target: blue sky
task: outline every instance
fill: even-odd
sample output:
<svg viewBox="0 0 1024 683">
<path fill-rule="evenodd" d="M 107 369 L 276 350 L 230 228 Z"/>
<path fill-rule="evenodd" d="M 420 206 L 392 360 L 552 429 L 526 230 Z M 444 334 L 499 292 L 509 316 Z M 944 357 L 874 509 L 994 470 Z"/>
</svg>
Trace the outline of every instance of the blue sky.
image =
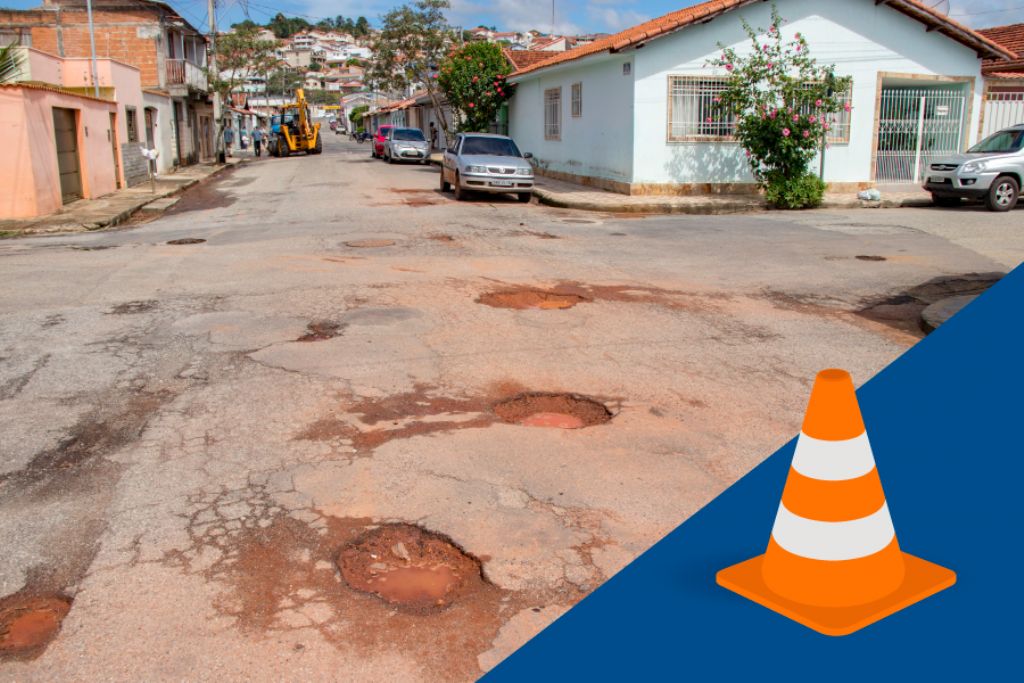
<svg viewBox="0 0 1024 683">
<path fill-rule="evenodd" d="M 694 3 L 689 0 L 555 0 L 555 28 L 557 32 L 579 33 L 590 32 L 614 32 Z M 225 26 L 248 16 L 261 23 L 278 11 L 315 18 L 338 15 L 351 16 L 365 15 L 374 24 L 378 17 L 392 7 L 401 4 L 402 0 L 218 0 L 218 22 Z M 548 32 L 551 27 L 552 0 L 452 0 L 450 16 L 453 24 L 469 27 L 481 24 L 494 25 L 503 30 L 526 30 L 533 28 Z M 949 0 L 951 17 L 971 26 L 978 27 L 1024 22 L 1024 0 Z M 189 21 L 204 29 L 207 22 L 207 0 L 169 0 Z M 23 8 L 38 6 L 42 0 L 0 0 L 0 6 Z M 940 0 L 923 0 L 928 4 L 935 4 Z"/>
</svg>

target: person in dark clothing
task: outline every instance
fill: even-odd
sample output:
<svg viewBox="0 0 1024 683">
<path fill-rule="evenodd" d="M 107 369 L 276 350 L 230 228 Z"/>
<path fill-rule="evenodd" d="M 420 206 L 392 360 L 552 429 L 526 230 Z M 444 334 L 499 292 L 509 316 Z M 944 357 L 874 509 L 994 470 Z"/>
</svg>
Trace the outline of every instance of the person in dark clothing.
<svg viewBox="0 0 1024 683">
<path fill-rule="evenodd" d="M 252 137 L 255 156 L 260 158 L 261 154 L 261 149 L 264 135 L 261 126 L 258 125 L 253 128 Z"/>
</svg>

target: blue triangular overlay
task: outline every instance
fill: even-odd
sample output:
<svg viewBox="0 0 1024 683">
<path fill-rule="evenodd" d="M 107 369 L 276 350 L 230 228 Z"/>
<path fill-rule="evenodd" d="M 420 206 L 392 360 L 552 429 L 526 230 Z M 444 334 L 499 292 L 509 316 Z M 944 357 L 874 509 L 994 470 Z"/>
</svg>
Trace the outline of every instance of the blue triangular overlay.
<svg viewBox="0 0 1024 683">
<path fill-rule="evenodd" d="M 722 679 L 765 677 L 769 680 L 883 680 L 910 675 L 938 680 L 981 680 L 1021 676 L 1021 636 L 1024 632 L 1024 513 L 1024 400 L 1024 265 L 1014 271 L 857 391 L 902 550 L 955 570 L 958 584 L 852 635 L 839 638 L 823 636 L 716 585 L 715 572 L 764 551 L 795 443 L 788 443 L 493 670 L 487 681 L 555 680 Z"/>
</svg>

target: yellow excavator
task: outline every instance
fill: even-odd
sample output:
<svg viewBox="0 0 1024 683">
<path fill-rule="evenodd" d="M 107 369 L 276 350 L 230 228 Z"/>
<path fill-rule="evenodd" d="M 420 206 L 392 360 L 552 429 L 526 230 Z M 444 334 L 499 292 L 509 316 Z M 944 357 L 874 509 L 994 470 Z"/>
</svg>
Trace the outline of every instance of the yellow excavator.
<svg viewBox="0 0 1024 683">
<path fill-rule="evenodd" d="M 273 136 L 269 150 L 272 155 L 285 158 L 290 154 L 302 151 L 308 154 L 320 154 L 322 150 L 322 140 L 320 134 L 320 123 L 311 123 L 308 108 L 303 89 L 296 89 L 296 102 L 283 105 L 281 113 L 271 116 L 271 132 Z"/>
</svg>

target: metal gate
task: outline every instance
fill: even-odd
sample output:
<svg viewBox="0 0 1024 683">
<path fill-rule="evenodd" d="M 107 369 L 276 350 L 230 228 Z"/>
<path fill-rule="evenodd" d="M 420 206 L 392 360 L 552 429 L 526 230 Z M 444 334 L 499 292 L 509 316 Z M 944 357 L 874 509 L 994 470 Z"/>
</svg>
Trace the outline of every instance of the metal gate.
<svg viewBox="0 0 1024 683">
<path fill-rule="evenodd" d="M 59 181 L 63 204 L 82 198 L 82 189 L 77 142 L 78 138 L 76 114 L 76 110 L 63 108 L 53 107 L 52 111 L 59 176 Z"/>
<path fill-rule="evenodd" d="M 986 137 L 1004 128 L 1019 124 L 1024 123 L 1024 87 L 1015 89 L 1003 88 L 987 92 L 985 104 L 982 137 Z"/>
<path fill-rule="evenodd" d="M 932 158 L 962 151 L 964 127 L 965 95 L 959 88 L 912 89 L 908 88 L 883 88 L 881 97 L 875 174 L 876 182 L 899 183 L 916 183 L 920 181 Z"/>
</svg>

